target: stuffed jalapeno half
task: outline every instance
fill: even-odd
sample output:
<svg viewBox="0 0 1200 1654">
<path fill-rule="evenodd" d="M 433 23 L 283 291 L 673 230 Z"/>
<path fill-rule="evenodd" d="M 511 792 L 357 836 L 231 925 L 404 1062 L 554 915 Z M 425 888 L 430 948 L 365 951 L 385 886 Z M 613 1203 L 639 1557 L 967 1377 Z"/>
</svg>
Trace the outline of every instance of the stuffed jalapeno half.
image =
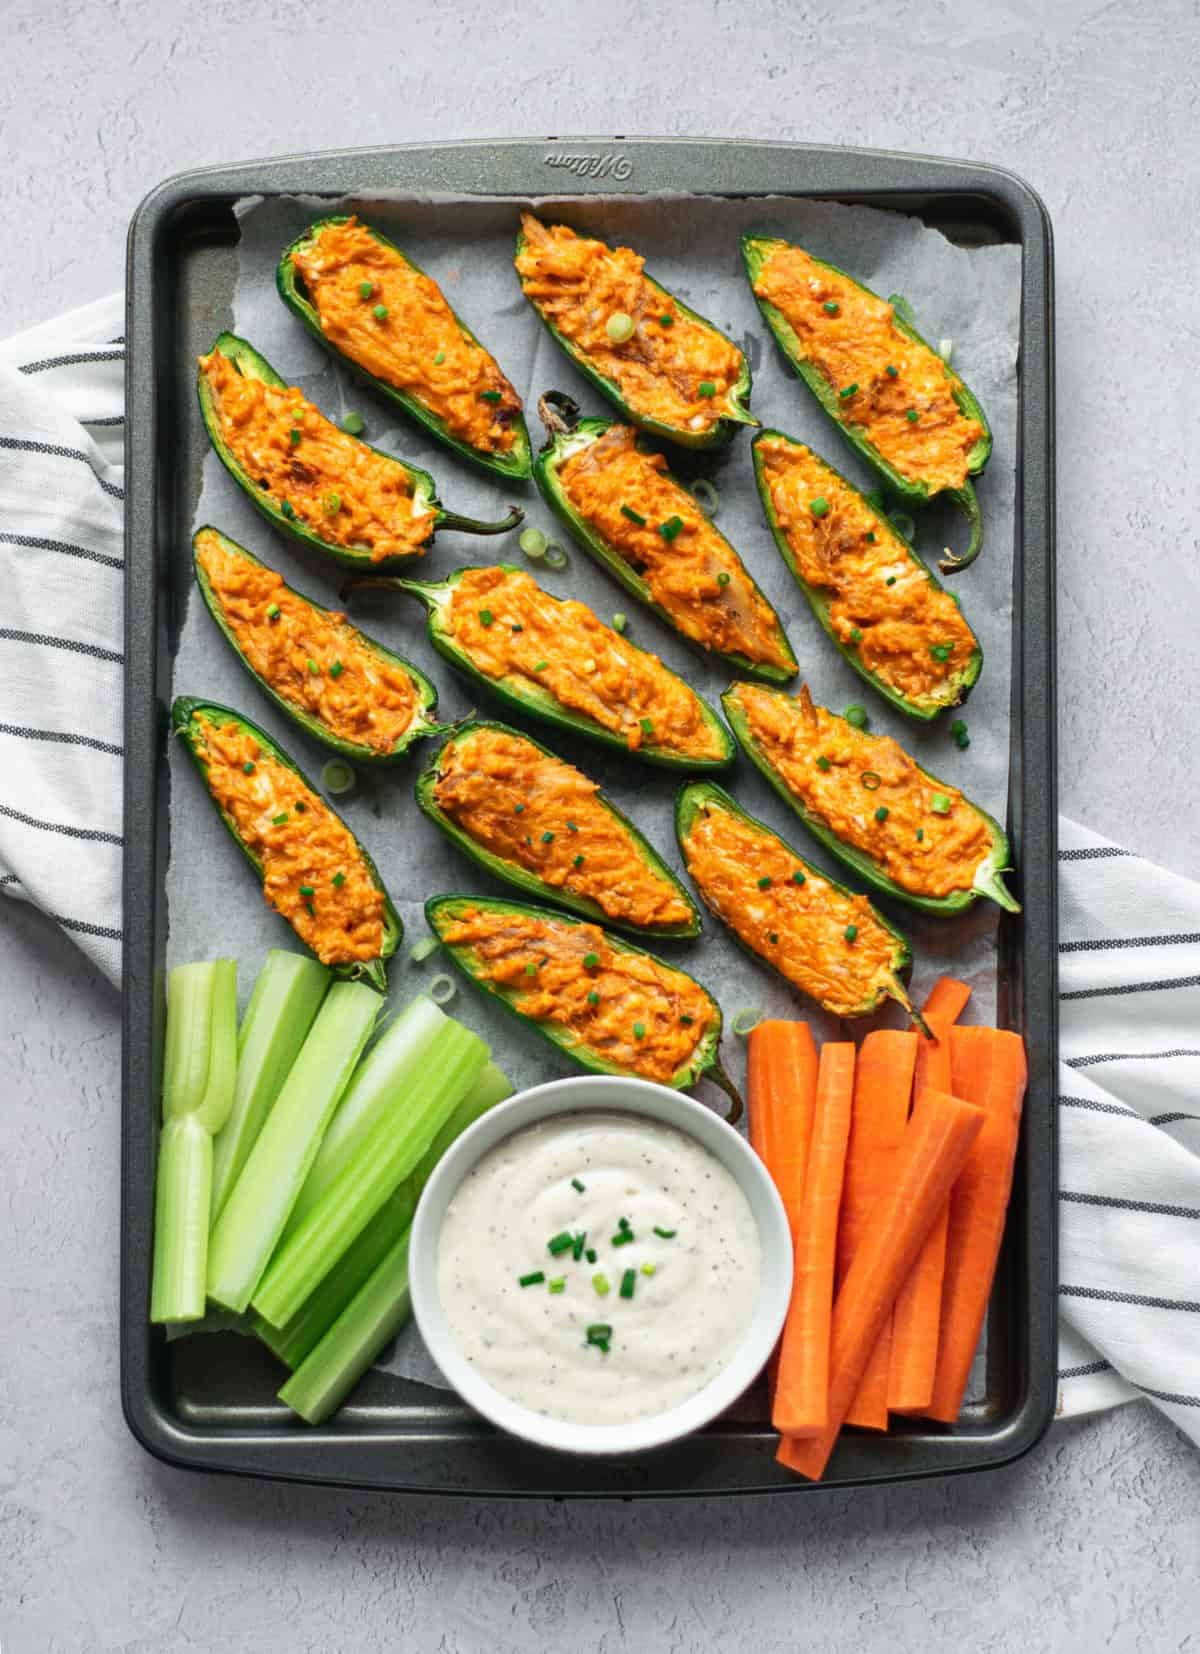
<svg viewBox="0 0 1200 1654">
<path fill-rule="evenodd" d="M 721 697 L 728 721 L 744 750 L 772 786 L 820 843 L 879 892 L 933 914 L 957 914 L 983 895 L 1012 913 L 1020 908 L 1001 878 L 1010 865 L 1008 840 L 999 824 L 954 787 L 928 773 L 891 737 L 869 734 L 826 708 L 814 705 L 806 684 L 795 697 L 753 683 L 738 682 Z"/>
<path fill-rule="evenodd" d="M 954 596 L 942 587 L 881 510 L 806 445 L 775 430 L 763 431 L 752 444 L 756 480 L 763 509 L 780 552 L 819 621 L 849 664 L 895 707 L 925 722 L 963 701 L 980 674 L 983 653 Z"/>
<path fill-rule="evenodd" d="M 723 789 L 711 782 L 692 782 L 681 788 L 676 805 L 676 832 L 688 871 L 707 907 L 730 928 L 740 945 L 833 1015 L 851 1019 L 873 1013 L 887 997 L 896 1000 L 918 1022 L 903 983 L 912 961 L 907 940 L 874 909 L 866 897 L 849 891 L 813 867 L 765 825 L 748 814 Z"/>
<path fill-rule="evenodd" d="M 449 447 L 493 473 L 520 480 L 530 476 L 531 450 L 519 396 L 493 358 L 449 304 L 440 287 L 392 242 L 354 216 L 333 216 L 314 223 L 284 250 L 277 269 L 277 287 L 284 302 L 325 345 L 347 361 L 375 390 L 396 404 Z"/>
<path fill-rule="evenodd" d="M 261 879 L 266 903 L 290 924 L 300 941 L 339 976 L 364 979 L 381 992 L 386 992 L 386 964 L 403 936 L 401 923 L 370 856 L 282 748 L 242 714 L 217 703 L 191 697 L 174 700 L 171 722 L 194 762 L 227 829 Z"/>
<path fill-rule="evenodd" d="M 916 330 L 910 306 L 896 294 L 886 302 L 840 269 L 783 240 L 745 235 L 741 247 L 750 283 L 768 326 L 800 377 L 856 450 L 909 506 L 919 507 L 943 492 L 966 514 L 971 541 L 961 558 L 949 553 L 941 566 L 946 572 L 965 567 L 977 557 L 983 542 L 982 518 L 971 479 L 982 472 L 991 453 L 992 437 L 983 409 L 961 378 Z"/>
<path fill-rule="evenodd" d="M 742 1107 L 720 1064 L 721 1010 L 711 995 L 688 974 L 591 923 L 532 905 L 467 895 L 440 895 L 426 901 L 427 920 L 461 973 L 583 1067 L 596 1073 L 632 1075 L 680 1090 L 707 1075 L 728 1091 L 734 1101 L 733 1119 Z"/>
<path fill-rule="evenodd" d="M 544 496 L 584 549 L 636 597 L 693 646 L 751 675 L 776 683 L 791 680 L 799 669 L 780 619 L 749 574 L 736 550 L 711 522 L 693 496 L 667 472 L 665 458 L 638 447 L 636 429 L 603 419 L 573 419 L 577 411 L 570 400 L 552 393 L 540 403 L 541 416 L 551 434 L 535 461 L 534 476 Z"/>
<path fill-rule="evenodd" d="M 395 586 L 416 596 L 427 606 L 430 643 L 459 671 L 515 709 L 657 765 L 695 770 L 723 769 L 734 759 L 735 745 L 719 715 L 654 655 L 631 644 L 578 601 L 554 598 L 518 567 L 501 564 L 459 569 L 439 584 L 397 579 L 363 581 L 355 584 Z"/>
<path fill-rule="evenodd" d="M 312 736 L 357 763 L 399 759 L 417 739 L 446 729 L 434 721 L 436 687 L 416 667 L 349 624 L 344 615 L 315 603 L 289 587 L 279 574 L 215 528 L 203 527 L 193 537 L 193 561 L 198 587 L 217 626 L 265 694 Z"/>
<path fill-rule="evenodd" d="M 546 226 L 530 213 L 522 214 L 515 263 L 523 291 L 556 342 L 591 383 L 639 428 L 687 448 L 711 448 L 728 440 L 738 425 L 758 425 L 747 407 L 752 379 L 745 354 L 725 335 L 646 274 L 642 257 L 627 247 L 614 248 L 562 225 Z"/>
<path fill-rule="evenodd" d="M 463 517 L 440 506 L 431 474 L 373 447 L 331 422 L 297 387 L 290 387 L 246 340 L 224 332 L 198 363 L 197 390 L 204 424 L 219 458 L 258 509 L 277 527 L 316 550 L 354 568 L 390 567 L 423 555 L 439 528 L 478 534 L 501 533 L 518 525 L 525 514 L 515 505 L 503 520 L 491 523 Z"/>
<path fill-rule="evenodd" d="M 537 900 L 548 900 L 598 922 L 649 935 L 690 938 L 700 932 L 700 916 L 689 894 L 646 840 L 591 779 L 530 738 L 498 722 L 471 722 L 455 730 L 418 779 L 416 801 L 428 817 L 478 865 Z"/>
</svg>

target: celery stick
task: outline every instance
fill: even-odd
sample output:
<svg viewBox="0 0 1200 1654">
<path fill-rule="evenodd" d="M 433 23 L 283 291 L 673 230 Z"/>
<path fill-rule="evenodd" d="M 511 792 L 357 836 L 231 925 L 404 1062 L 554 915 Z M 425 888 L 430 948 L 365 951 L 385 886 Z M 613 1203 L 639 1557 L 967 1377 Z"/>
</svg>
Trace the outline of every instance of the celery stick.
<svg viewBox="0 0 1200 1654">
<path fill-rule="evenodd" d="M 314 1020 L 331 979 L 329 971 L 312 958 L 280 950 L 271 950 L 256 980 L 239 1034 L 237 1081 L 230 1117 L 214 1142 L 211 1209 L 214 1225 Z"/>
<path fill-rule="evenodd" d="M 455 1109 L 415 1171 L 404 1181 L 285 1325 L 277 1330 L 259 1316 L 254 1327 L 256 1334 L 288 1367 L 297 1367 L 353 1297 L 411 1221 L 420 1193 L 440 1158 L 455 1139 L 489 1109 L 512 1094 L 512 1085 L 494 1062 L 490 1062 Z"/>
<path fill-rule="evenodd" d="M 393 1095 L 417 1084 L 438 1038 L 447 1023 L 446 1015 L 425 995 L 418 995 L 383 1033 L 360 1064 L 324 1136 L 315 1159 L 285 1227 L 285 1238 L 294 1231 L 352 1158 Z"/>
<path fill-rule="evenodd" d="M 277 1243 L 290 1210 L 316 1154 L 323 1133 L 353 1073 L 382 1005 L 377 993 L 363 983 L 337 982 L 331 987 L 213 1229 L 210 1243 L 208 1295 L 224 1308 L 244 1311 Z"/>
<path fill-rule="evenodd" d="M 253 1295 L 253 1306 L 272 1326 L 282 1326 L 296 1311 L 402 1181 L 415 1169 L 452 1111 L 487 1065 L 488 1050 L 479 1037 L 448 1018 L 418 1086 L 392 1097 L 359 1148 L 298 1229 L 283 1243 Z"/>
<path fill-rule="evenodd" d="M 317 1424 L 329 1417 L 411 1315 L 407 1265 L 411 1229 L 406 1229 L 332 1326 L 279 1391 L 279 1398 L 310 1424 Z"/>
<path fill-rule="evenodd" d="M 155 1236 L 150 1318 L 155 1323 L 197 1321 L 204 1315 L 212 1167 L 212 1136 L 222 1127 L 231 1109 L 236 1079 L 237 1023 L 237 962 L 220 960 L 175 967 L 168 977 L 162 1108 L 163 1118 L 156 1179 Z"/>
</svg>

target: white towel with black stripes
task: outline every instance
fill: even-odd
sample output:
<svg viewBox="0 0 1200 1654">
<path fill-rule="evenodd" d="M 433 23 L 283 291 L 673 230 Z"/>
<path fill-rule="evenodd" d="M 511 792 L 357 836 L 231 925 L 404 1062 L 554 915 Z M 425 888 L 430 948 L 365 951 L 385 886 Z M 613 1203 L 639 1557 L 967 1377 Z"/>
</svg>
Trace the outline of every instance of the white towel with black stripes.
<svg viewBox="0 0 1200 1654">
<path fill-rule="evenodd" d="M 1059 1414 L 1067 1417 L 1146 1397 L 1200 1444 L 1200 886 L 1176 877 L 1064 820 L 1060 828 L 1061 1064 Z M 0 347 L 0 891 L 46 910 L 111 981 L 120 978 L 122 563 L 122 303 L 114 296 Z"/>
</svg>

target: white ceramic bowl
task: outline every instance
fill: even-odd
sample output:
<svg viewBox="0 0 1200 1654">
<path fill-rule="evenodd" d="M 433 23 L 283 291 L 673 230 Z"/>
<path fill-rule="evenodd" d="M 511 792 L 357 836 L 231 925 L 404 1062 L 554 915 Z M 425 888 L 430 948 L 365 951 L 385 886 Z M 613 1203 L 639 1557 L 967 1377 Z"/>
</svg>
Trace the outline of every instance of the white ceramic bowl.
<svg viewBox="0 0 1200 1654">
<path fill-rule="evenodd" d="M 676 1091 L 641 1080 L 606 1076 L 586 1076 L 553 1081 L 525 1091 L 492 1109 L 457 1139 L 441 1160 L 420 1197 L 411 1232 L 409 1271 L 414 1314 L 427 1346 L 446 1379 L 474 1409 L 510 1433 L 549 1448 L 584 1454 L 624 1454 L 666 1444 L 702 1427 L 733 1403 L 759 1374 L 779 1337 L 789 1302 L 792 1280 L 792 1246 L 783 1204 L 761 1161 L 741 1136 L 707 1107 Z M 763 1264 L 757 1303 L 742 1342 L 727 1365 L 690 1399 L 658 1415 L 621 1424 L 590 1425 L 553 1419 L 517 1403 L 490 1384 L 463 1357 L 445 1318 L 437 1287 L 437 1251 L 444 1213 L 463 1179 L 486 1153 L 510 1135 L 535 1122 L 573 1112 L 599 1110 L 636 1114 L 676 1128 L 713 1153 L 743 1190 L 758 1229 Z"/>
</svg>

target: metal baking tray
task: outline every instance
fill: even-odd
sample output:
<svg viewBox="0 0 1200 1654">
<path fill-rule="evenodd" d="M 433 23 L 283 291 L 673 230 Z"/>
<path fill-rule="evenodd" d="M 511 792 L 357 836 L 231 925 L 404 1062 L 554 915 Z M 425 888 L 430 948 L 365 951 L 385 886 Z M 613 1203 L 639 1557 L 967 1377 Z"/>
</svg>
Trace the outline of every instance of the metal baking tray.
<svg viewBox="0 0 1200 1654">
<path fill-rule="evenodd" d="M 298 156 L 180 174 L 157 187 L 140 206 L 130 227 L 127 274 L 126 593 L 123 1122 L 121 1292 L 122 1405 L 132 1432 L 151 1453 L 178 1466 L 297 1480 L 423 1492 L 521 1496 L 672 1496 L 812 1490 L 777 1464 L 761 1386 L 705 1432 L 658 1452 L 611 1461 L 556 1456 L 496 1433 L 450 1395 L 372 1372 L 329 1425 L 311 1430 L 274 1401 L 280 1369 L 264 1348 L 230 1334 L 167 1342 L 147 1324 L 167 922 L 164 885 L 170 838 L 166 752 L 172 657 L 190 573 L 187 546 L 206 445 L 194 402 L 193 361 L 231 315 L 237 199 L 253 195 L 374 196 L 391 192 L 512 197 L 664 194 L 789 195 L 864 204 L 917 216 L 960 243 L 1018 243 L 1022 270 L 1012 661 L 1010 831 L 1019 870 L 1024 916 L 1001 923 L 999 1017 L 1028 1041 L 1030 1080 L 1012 1206 L 988 1324 L 986 1396 L 952 1429 L 913 1420 L 882 1437 L 845 1432 L 821 1487 L 859 1485 L 996 1467 L 1030 1449 L 1046 1429 L 1054 1406 L 1056 1247 L 1055 1195 L 1056 903 L 1053 330 L 1051 227 L 1041 200 L 1019 177 L 995 167 L 879 151 L 741 141 L 555 137 L 515 141 L 426 144 Z"/>
</svg>

